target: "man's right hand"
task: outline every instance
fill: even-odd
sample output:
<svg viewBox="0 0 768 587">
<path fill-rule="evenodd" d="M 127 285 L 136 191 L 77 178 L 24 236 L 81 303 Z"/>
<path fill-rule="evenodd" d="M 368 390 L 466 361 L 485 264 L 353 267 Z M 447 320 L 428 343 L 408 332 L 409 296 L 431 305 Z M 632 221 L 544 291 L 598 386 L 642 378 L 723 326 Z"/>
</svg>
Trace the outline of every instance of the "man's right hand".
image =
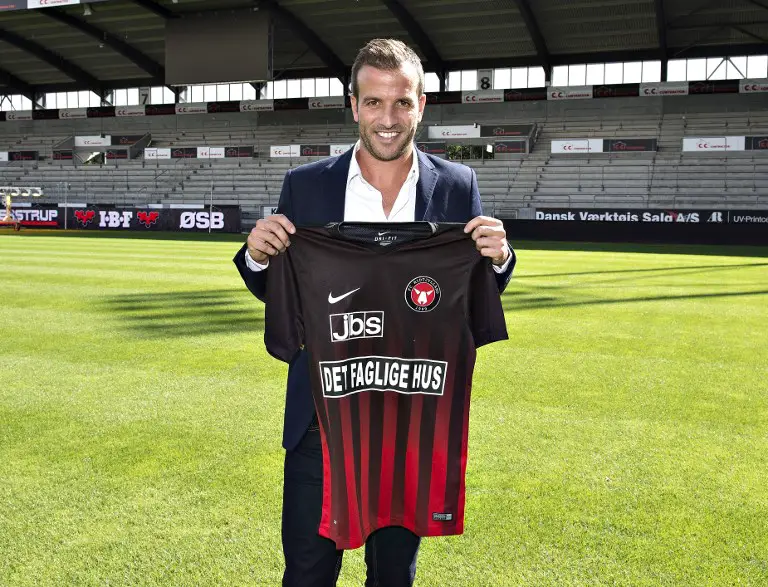
<svg viewBox="0 0 768 587">
<path fill-rule="evenodd" d="M 281 214 L 275 214 L 259 220 L 249 234 L 247 241 L 248 253 L 255 262 L 263 265 L 267 263 L 269 258 L 283 252 L 290 245 L 289 234 L 294 234 L 296 230 L 292 222 Z"/>
</svg>

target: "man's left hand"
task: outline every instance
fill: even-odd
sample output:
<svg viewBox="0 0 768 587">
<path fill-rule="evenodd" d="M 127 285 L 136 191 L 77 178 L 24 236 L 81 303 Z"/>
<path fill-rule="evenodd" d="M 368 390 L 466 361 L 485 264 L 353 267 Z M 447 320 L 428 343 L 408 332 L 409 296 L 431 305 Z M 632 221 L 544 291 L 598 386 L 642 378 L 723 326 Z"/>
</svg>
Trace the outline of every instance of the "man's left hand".
<svg viewBox="0 0 768 587">
<path fill-rule="evenodd" d="M 506 233 L 502 221 L 491 217 L 483 216 L 478 216 L 468 222 L 464 229 L 465 233 L 470 233 L 475 243 L 476 247 L 482 256 L 491 258 L 494 265 L 501 266 L 506 262 L 511 253 L 508 242 L 506 240 Z"/>
</svg>

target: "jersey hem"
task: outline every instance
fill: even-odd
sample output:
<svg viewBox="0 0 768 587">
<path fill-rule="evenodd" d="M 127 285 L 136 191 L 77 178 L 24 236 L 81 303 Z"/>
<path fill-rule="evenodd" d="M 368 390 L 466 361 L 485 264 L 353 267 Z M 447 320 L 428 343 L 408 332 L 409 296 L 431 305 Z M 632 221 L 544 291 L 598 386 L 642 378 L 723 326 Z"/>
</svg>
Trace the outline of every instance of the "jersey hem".
<svg viewBox="0 0 768 587">
<path fill-rule="evenodd" d="M 363 531 L 361 541 L 341 541 L 334 539 L 326 529 L 321 527 L 317 530 L 319 535 L 334 541 L 338 550 L 353 550 L 362 547 L 366 542 L 369 536 L 376 531 L 384 528 L 393 526 L 402 527 L 412 532 L 421 538 L 428 537 L 451 536 L 462 535 L 464 532 L 464 526 L 463 521 L 457 523 L 452 531 L 439 531 L 439 529 L 428 529 L 426 532 L 418 533 L 414 525 L 407 524 L 402 520 L 391 520 L 391 523 L 386 526 L 372 526 Z"/>
</svg>

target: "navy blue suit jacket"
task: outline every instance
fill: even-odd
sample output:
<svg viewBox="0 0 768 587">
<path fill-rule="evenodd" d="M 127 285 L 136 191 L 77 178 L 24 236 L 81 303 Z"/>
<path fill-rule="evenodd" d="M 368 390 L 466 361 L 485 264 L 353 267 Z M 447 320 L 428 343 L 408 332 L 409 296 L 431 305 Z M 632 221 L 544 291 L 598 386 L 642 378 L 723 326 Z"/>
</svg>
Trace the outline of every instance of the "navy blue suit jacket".
<svg viewBox="0 0 768 587">
<path fill-rule="evenodd" d="M 283 214 L 297 226 L 320 225 L 344 220 L 345 196 L 350 162 L 354 150 L 350 149 L 342 155 L 308 164 L 289 170 L 285 176 L 277 212 Z M 474 170 L 461 164 L 454 163 L 426 154 L 414 148 L 419 160 L 419 177 L 416 194 L 415 219 L 437 222 L 466 222 L 483 213 Z M 283 447 L 289 451 L 296 447 L 311 422 L 315 409 L 310 387 L 308 353 L 304 349 L 295 355 L 289 365 L 283 436 Z M 257 273 L 248 268 L 245 261 L 245 244 L 236 255 L 234 261 L 247 287 L 258 298 L 264 302 L 269 269 Z M 512 274 L 515 261 L 514 257 L 506 271 L 496 275 L 500 292 L 504 290 Z"/>
</svg>

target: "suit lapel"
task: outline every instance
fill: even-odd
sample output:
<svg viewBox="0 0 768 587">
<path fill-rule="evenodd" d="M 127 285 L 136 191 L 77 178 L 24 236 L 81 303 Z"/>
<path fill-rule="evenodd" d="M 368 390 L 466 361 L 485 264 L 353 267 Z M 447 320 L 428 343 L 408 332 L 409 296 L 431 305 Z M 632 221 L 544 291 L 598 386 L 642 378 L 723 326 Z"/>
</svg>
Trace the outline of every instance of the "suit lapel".
<svg viewBox="0 0 768 587">
<path fill-rule="evenodd" d="M 418 156 L 419 172 L 419 179 L 417 185 L 416 194 L 415 221 L 430 219 L 430 206 L 435 192 L 438 176 L 434 166 L 427 156 L 414 146 L 414 153 Z"/>
<path fill-rule="evenodd" d="M 344 215 L 347 180 L 351 159 L 354 149 L 352 148 L 331 162 L 323 171 L 321 182 L 324 197 L 318 199 L 320 208 L 317 212 L 319 221 L 323 223 L 343 221 Z"/>
</svg>

